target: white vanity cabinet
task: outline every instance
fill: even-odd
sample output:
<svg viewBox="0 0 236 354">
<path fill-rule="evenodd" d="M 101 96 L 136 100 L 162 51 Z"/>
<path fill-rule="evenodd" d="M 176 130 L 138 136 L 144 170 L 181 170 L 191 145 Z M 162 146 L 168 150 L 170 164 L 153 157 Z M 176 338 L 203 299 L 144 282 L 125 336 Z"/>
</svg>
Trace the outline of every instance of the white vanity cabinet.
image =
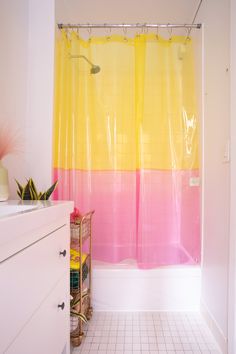
<svg viewBox="0 0 236 354">
<path fill-rule="evenodd" d="M 0 219 L 0 349 L 0 353 L 15 354 L 70 354 L 69 325 L 69 246 L 70 242 L 69 225 L 69 215 L 73 208 L 72 202 L 54 202 L 49 204 L 44 203 L 42 207 L 29 211 Z M 11 228 L 15 226 L 15 233 Z"/>
</svg>

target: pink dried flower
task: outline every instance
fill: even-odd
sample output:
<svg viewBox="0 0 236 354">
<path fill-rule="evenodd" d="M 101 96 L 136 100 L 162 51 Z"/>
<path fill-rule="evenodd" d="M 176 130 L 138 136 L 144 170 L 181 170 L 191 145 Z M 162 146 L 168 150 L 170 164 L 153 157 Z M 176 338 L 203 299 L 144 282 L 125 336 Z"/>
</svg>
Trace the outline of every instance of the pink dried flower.
<svg viewBox="0 0 236 354">
<path fill-rule="evenodd" d="M 6 156 L 6 155 L 19 152 L 20 145 L 20 141 L 18 132 L 16 130 L 12 129 L 12 127 L 7 124 L 4 124 L 0 126 L 0 160 Z"/>
<path fill-rule="evenodd" d="M 73 213 L 70 214 L 70 222 L 72 223 L 76 223 L 76 220 L 80 217 L 80 213 L 78 209 L 75 207 Z"/>
</svg>

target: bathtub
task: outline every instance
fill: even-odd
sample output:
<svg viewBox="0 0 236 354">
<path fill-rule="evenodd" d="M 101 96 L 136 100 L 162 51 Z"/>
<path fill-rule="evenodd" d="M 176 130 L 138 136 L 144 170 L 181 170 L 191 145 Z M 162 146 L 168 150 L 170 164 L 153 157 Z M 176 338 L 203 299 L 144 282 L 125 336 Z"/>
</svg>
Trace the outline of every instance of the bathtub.
<svg viewBox="0 0 236 354">
<path fill-rule="evenodd" d="M 138 269 L 134 260 L 127 260 L 118 264 L 110 264 L 97 261 L 93 261 L 93 273 L 92 290 L 93 306 L 95 311 L 198 311 L 200 307 L 200 293 L 201 271 L 199 266 L 170 266 L 147 270 Z"/>
</svg>

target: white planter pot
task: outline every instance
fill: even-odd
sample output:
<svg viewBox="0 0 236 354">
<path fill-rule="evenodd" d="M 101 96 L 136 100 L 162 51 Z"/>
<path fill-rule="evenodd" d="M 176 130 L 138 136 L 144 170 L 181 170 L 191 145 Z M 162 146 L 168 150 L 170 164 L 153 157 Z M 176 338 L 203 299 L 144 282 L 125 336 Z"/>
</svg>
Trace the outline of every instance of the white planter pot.
<svg viewBox="0 0 236 354">
<path fill-rule="evenodd" d="M 72 316 L 70 316 L 70 332 L 72 332 L 76 330 L 79 324 L 79 320 L 78 317 Z"/>
<path fill-rule="evenodd" d="M 1 159 L 0 161 L 0 201 L 6 201 L 9 197 L 9 188 L 8 177 L 8 173 L 7 169 L 3 166 Z"/>
</svg>

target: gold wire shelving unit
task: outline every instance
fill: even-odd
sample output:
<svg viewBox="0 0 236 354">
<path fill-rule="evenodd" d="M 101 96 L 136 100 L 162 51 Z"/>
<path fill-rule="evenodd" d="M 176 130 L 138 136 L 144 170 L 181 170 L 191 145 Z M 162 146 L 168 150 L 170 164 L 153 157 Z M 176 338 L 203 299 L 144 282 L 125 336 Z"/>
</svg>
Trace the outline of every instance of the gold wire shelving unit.
<svg viewBox="0 0 236 354">
<path fill-rule="evenodd" d="M 70 269 L 70 287 L 71 301 L 77 303 L 75 310 L 88 320 L 92 317 L 93 310 L 91 302 L 92 273 L 92 217 L 95 211 L 91 211 L 82 216 L 76 218 L 76 221 L 70 224 L 71 238 L 72 248 L 76 248 L 80 255 L 79 260 L 79 270 Z M 78 346 L 81 344 L 84 334 L 83 328 L 85 325 L 81 317 L 71 315 L 70 319 L 71 321 L 71 333 L 70 331 L 71 342 L 74 347 Z M 86 258 L 82 259 L 83 251 L 86 250 Z M 85 243 L 87 244 L 85 248 Z"/>
</svg>

